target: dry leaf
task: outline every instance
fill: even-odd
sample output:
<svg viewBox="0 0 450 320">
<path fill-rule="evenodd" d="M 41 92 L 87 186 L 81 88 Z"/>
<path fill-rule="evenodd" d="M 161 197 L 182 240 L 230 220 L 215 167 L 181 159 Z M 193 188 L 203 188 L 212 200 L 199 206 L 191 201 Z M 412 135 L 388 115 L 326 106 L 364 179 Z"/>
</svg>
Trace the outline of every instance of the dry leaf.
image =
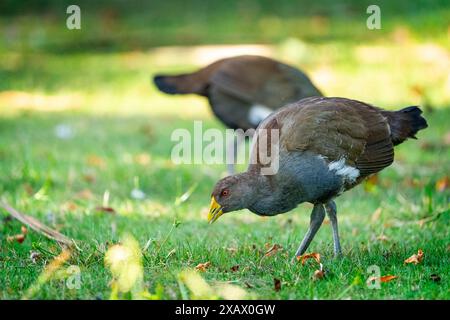
<svg viewBox="0 0 450 320">
<path fill-rule="evenodd" d="M 281 280 L 276 278 L 274 278 L 274 290 L 277 292 L 281 290 Z"/>
<path fill-rule="evenodd" d="M 381 215 L 382 210 L 380 206 L 379 208 L 376 209 L 372 215 L 371 220 L 372 224 L 373 223 L 379 220 Z"/>
<path fill-rule="evenodd" d="M 86 160 L 86 161 L 88 165 L 100 168 L 104 168 L 106 167 L 106 163 L 105 160 L 98 156 L 94 155 L 89 155 Z"/>
<path fill-rule="evenodd" d="M 423 251 L 420 249 L 419 249 L 417 254 L 415 254 L 410 257 L 403 262 L 406 264 L 411 264 L 411 263 L 416 265 L 420 263 L 423 259 L 423 255 L 424 255 Z"/>
<path fill-rule="evenodd" d="M 384 283 L 389 282 L 397 278 L 398 278 L 398 276 L 388 275 L 384 276 L 381 276 L 380 278 L 380 282 Z"/>
<path fill-rule="evenodd" d="M 326 273 L 322 270 L 315 270 L 314 274 L 313 275 L 313 280 L 319 280 L 324 278 L 325 274 Z"/>
<path fill-rule="evenodd" d="M 376 240 L 383 241 L 388 241 L 390 240 L 386 235 L 382 234 L 376 238 L 378 239 Z"/>
<path fill-rule="evenodd" d="M 26 237 L 26 235 L 22 234 L 18 234 L 13 236 L 8 236 L 7 239 L 8 242 L 12 242 L 15 241 L 21 244 L 23 243 Z"/>
<path fill-rule="evenodd" d="M 442 192 L 449 188 L 450 182 L 450 180 L 448 176 L 446 176 L 440 179 L 436 182 L 435 187 L 436 191 L 441 192 Z"/>
<path fill-rule="evenodd" d="M 304 264 L 307 260 L 313 258 L 318 264 L 322 264 L 320 262 L 320 254 L 318 253 L 312 253 L 308 254 L 305 254 L 301 256 L 297 256 L 297 261 L 301 261 L 301 264 L 304 265 Z"/>
<path fill-rule="evenodd" d="M 196 270 L 201 272 L 205 272 L 207 268 L 212 264 L 208 261 L 209 262 L 203 263 L 198 264 L 195 268 Z"/>
<path fill-rule="evenodd" d="M 239 271 L 239 267 L 241 266 L 237 265 L 234 265 L 236 266 L 233 266 L 229 269 L 233 272 L 235 272 Z"/>
<path fill-rule="evenodd" d="M 237 248 L 230 247 L 230 248 L 225 249 L 231 254 L 235 254 L 237 252 Z"/>
<path fill-rule="evenodd" d="M 268 249 L 264 255 L 266 257 L 274 255 L 277 252 L 281 249 L 282 249 L 282 246 L 278 244 L 274 244 Z M 265 245 L 266 249 L 271 245 L 267 244 Z"/>
<path fill-rule="evenodd" d="M 398 278 L 398 276 L 388 275 L 384 276 L 378 277 L 373 276 L 368 278 L 367 283 L 371 283 L 371 282 L 379 280 L 382 283 L 386 283 L 391 281 L 397 278 Z"/>
<path fill-rule="evenodd" d="M 92 192 L 88 189 L 84 189 L 76 194 L 76 197 L 82 199 L 86 200 L 90 200 L 94 198 L 94 196 Z"/>
<path fill-rule="evenodd" d="M 28 231 L 26 227 L 25 226 L 21 226 L 21 233 L 24 235 L 26 235 Z"/>
<path fill-rule="evenodd" d="M 95 210 L 100 212 L 113 213 L 111 214 L 116 213 L 115 209 L 111 207 L 107 207 L 99 206 L 101 207 L 96 207 Z"/>
</svg>

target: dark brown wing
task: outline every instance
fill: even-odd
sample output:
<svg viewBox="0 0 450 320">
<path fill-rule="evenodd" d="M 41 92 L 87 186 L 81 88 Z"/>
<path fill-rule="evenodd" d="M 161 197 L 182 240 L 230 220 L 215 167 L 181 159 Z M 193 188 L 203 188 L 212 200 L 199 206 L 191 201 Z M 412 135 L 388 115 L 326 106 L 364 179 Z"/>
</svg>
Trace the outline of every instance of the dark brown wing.
<svg viewBox="0 0 450 320">
<path fill-rule="evenodd" d="M 284 108 L 274 115 L 281 130 L 280 145 L 288 151 L 310 151 L 325 158 L 330 162 L 345 159 L 346 164 L 359 169 L 361 179 L 388 166 L 392 163 L 394 154 L 389 128 L 387 121 L 377 108 L 358 101 L 342 98 L 308 98 Z M 261 126 L 272 123 L 268 118 Z"/>
</svg>

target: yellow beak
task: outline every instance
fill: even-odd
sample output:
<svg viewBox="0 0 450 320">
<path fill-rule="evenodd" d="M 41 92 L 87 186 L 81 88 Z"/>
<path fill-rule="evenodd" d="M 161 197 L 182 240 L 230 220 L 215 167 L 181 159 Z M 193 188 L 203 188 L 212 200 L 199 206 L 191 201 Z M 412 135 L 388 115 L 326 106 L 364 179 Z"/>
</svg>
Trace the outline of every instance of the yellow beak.
<svg viewBox="0 0 450 320">
<path fill-rule="evenodd" d="M 211 223 L 215 222 L 223 213 L 223 211 L 220 205 L 220 203 L 219 205 L 213 196 L 211 199 L 211 201 L 210 208 L 208 216 L 208 222 Z"/>
</svg>

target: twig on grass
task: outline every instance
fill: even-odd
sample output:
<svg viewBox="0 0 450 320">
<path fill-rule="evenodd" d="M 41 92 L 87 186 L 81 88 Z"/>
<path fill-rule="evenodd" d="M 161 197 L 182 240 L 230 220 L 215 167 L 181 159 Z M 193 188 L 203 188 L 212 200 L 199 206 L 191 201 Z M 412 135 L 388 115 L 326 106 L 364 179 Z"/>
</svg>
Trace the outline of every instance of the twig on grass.
<svg viewBox="0 0 450 320">
<path fill-rule="evenodd" d="M 45 236 L 50 239 L 57 241 L 60 244 L 70 247 L 74 245 L 76 246 L 74 240 L 69 238 L 55 230 L 45 225 L 33 217 L 24 214 L 18 211 L 12 207 L 4 201 L 0 201 L 0 207 L 7 211 L 10 215 L 35 231 Z"/>
</svg>

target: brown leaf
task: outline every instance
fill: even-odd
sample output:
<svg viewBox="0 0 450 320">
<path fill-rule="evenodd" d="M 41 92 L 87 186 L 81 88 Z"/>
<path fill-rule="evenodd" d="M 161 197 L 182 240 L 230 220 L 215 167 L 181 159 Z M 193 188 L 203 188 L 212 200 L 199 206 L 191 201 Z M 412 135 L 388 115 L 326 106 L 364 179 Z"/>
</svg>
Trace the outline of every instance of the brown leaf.
<svg viewBox="0 0 450 320">
<path fill-rule="evenodd" d="M 82 190 L 76 194 L 76 197 L 82 199 L 86 200 L 90 200 L 94 198 L 94 196 L 92 192 L 88 189 L 83 189 L 85 190 Z"/>
<path fill-rule="evenodd" d="M 21 226 L 21 233 L 24 235 L 26 235 L 28 231 L 26 227 L 25 226 Z"/>
<path fill-rule="evenodd" d="M 297 261 L 301 261 L 301 264 L 304 265 L 304 264 L 307 260 L 313 258 L 319 265 L 320 263 L 320 254 L 318 253 L 311 253 L 309 254 L 305 254 L 301 256 L 297 256 Z"/>
<path fill-rule="evenodd" d="M 314 279 L 312 280 L 319 280 L 324 278 L 325 276 L 325 272 L 322 270 L 315 270 L 315 271 L 312 278 Z"/>
<path fill-rule="evenodd" d="M 386 283 L 391 281 L 397 278 L 398 278 L 398 276 L 388 275 L 384 276 L 378 277 L 373 276 L 368 278 L 367 283 L 370 283 L 374 281 L 378 280 L 382 283 Z"/>
<path fill-rule="evenodd" d="M 389 282 L 399 277 L 397 276 L 391 275 L 387 275 L 385 276 L 381 276 L 380 278 L 380 282 L 384 283 Z"/>
<path fill-rule="evenodd" d="M 417 254 L 415 254 L 408 258 L 403 262 L 406 264 L 415 264 L 415 265 L 419 264 L 423 260 L 423 256 L 424 254 L 422 250 L 420 249 L 419 249 Z"/>
<path fill-rule="evenodd" d="M 106 163 L 104 159 L 96 155 L 89 155 L 86 160 L 86 161 L 88 165 L 100 168 L 104 168 L 106 167 Z"/>
<path fill-rule="evenodd" d="M 444 176 L 446 177 L 443 177 L 436 182 L 435 187 L 436 191 L 441 192 L 442 192 L 449 188 L 450 182 L 450 180 L 448 176 Z"/>
<path fill-rule="evenodd" d="M 268 249 L 264 255 L 266 257 L 271 256 L 275 254 L 281 249 L 282 249 L 282 246 L 278 244 L 274 244 Z M 267 244 L 265 245 L 266 249 L 271 245 Z"/>
<path fill-rule="evenodd" d="M 390 240 L 386 235 L 382 234 L 376 238 L 378 239 L 376 240 L 383 241 L 388 241 Z"/>
<path fill-rule="evenodd" d="M 26 235 L 22 234 L 18 234 L 13 236 L 8 236 L 7 239 L 8 243 L 9 242 L 15 241 L 21 244 L 22 243 L 23 243 L 26 237 Z"/>
<path fill-rule="evenodd" d="M 281 280 L 276 278 L 274 278 L 274 290 L 277 292 L 281 290 Z"/>
<path fill-rule="evenodd" d="M 203 272 L 207 271 L 205 270 L 210 267 L 211 263 L 209 261 L 205 263 L 201 263 L 199 264 L 194 268 L 198 271 Z"/>
<path fill-rule="evenodd" d="M 238 265 L 234 265 L 236 266 L 233 266 L 229 269 L 233 272 L 235 272 L 239 271 L 240 266 Z"/>
<path fill-rule="evenodd" d="M 113 214 L 116 213 L 115 209 L 111 207 L 107 207 L 99 206 L 100 207 L 96 207 L 95 210 L 100 212 L 104 212 Z"/>
</svg>

